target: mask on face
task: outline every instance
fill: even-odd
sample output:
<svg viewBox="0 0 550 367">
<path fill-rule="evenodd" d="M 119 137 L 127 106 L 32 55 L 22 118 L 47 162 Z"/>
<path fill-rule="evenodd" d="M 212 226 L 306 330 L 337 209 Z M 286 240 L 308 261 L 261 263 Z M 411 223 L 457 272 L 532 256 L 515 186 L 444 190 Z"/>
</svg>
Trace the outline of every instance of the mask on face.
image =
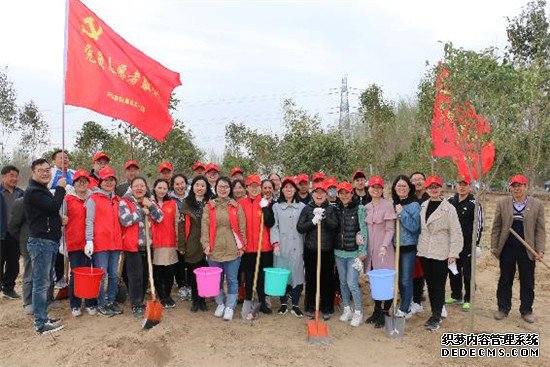
<svg viewBox="0 0 550 367">
<path fill-rule="evenodd" d="M 328 193 L 329 196 L 333 196 L 333 197 L 337 196 L 338 192 L 337 193 L 337 188 L 329 188 Z"/>
</svg>

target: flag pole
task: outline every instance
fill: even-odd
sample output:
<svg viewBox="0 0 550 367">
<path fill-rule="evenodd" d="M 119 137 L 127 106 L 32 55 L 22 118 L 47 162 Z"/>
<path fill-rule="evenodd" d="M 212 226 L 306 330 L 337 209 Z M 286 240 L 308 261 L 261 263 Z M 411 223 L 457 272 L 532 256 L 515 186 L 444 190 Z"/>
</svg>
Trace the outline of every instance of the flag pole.
<svg viewBox="0 0 550 367">
<path fill-rule="evenodd" d="M 61 116 L 62 132 L 62 152 L 63 156 L 62 163 L 62 177 L 66 177 L 66 171 L 69 167 L 65 167 L 64 159 L 65 151 L 65 92 L 66 76 L 67 62 L 68 40 L 68 27 L 69 5 L 69 0 L 65 0 L 65 17 L 64 40 L 63 63 L 63 70 L 62 101 L 62 112 Z"/>
</svg>

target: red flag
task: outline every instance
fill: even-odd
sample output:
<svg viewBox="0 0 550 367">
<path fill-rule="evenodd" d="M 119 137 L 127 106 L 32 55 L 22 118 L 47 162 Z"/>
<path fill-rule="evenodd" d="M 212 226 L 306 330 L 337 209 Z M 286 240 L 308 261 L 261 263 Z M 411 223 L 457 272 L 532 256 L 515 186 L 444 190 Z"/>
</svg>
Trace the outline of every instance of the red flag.
<svg viewBox="0 0 550 367">
<path fill-rule="evenodd" d="M 432 131 L 432 141 L 434 148 L 431 156 L 444 157 L 452 157 L 459 174 L 469 178 L 471 173 L 474 179 L 479 178 L 479 162 L 481 159 L 481 171 L 484 175 L 490 170 L 493 164 L 495 155 L 495 147 L 493 142 L 487 138 L 490 133 L 490 125 L 482 115 L 477 115 L 469 103 L 452 108 L 451 104 L 450 91 L 442 85 L 450 73 L 439 63 L 440 71 L 436 81 L 436 94 L 434 104 Z"/>
<path fill-rule="evenodd" d="M 181 85 L 179 74 L 166 68 L 131 45 L 115 32 L 94 13 L 78 0 L 69 0 L 67 62 L 65 89 L 65 104 L 84 107 L 105 115 L 125 121 L 133 125 L 146 134 L 162 142 L 172 128 L 173 122 L 168 110 L 171 93 L 175 87 Z"/>
</svg>

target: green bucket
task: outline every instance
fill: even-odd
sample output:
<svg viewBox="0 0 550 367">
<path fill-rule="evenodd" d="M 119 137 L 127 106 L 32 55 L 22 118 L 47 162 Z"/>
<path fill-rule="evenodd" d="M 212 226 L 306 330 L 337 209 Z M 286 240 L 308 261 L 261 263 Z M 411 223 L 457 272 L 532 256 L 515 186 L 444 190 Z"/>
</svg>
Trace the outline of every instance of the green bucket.
<svg viewBox="0 0 550 367">
<path fill-rule="evenodd" d="M 282 268 L 264 268 L 265 276 L 265 285 L 264 290 L 266 295 L 273 296 L 284 296 L 286 292 L 286 289 L 290 273 L 290 270 Z"/>
</svg>

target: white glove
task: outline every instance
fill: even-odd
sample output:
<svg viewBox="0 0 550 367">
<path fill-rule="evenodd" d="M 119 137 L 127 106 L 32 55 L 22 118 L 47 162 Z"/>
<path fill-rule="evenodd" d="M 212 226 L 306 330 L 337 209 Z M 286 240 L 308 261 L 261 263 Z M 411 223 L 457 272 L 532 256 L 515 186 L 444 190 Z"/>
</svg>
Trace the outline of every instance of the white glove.
<svg viewBox="0 0 550 367">
<path fill-rule="evenodd" d="M 269 201 L 267 199 L 263 198 L 262 198 L 260 202 L 260 207 L 263 208 L 267 207 L 269 205 Z"/>
<path fill-rule="evenodd" d="M 482 253 L 482 250 L 480 246 L 476 246 L 476 248 L 475 257 L 477 258 L 481 257 Z"/>
<path fill-rule="evenodd" d="M 313 210 L 313 214 L 316 216 L 322 217 L 324 215 L 325 209 L 323 208 L 318 207 Z"/>
<path fill-rule="evenodd" d="M 359 231 L 356 236 L 356 244 L 360 246 L 364 244 L 364 239 L 361 233 Z"/>
<path fill-rule="evenodd" d="M 273 248 L 273 252 L 275 256 L 280 256 L 281 253 L 280 248 L 278 244 L 276 245 L 274 244 Z"/>
<path fill-rule="evenodd" d="M 362 262 L 359 258 L 355 258 L 353 263 L 352 266 L 352 267 L 360 273 L 363 271 L 363 260 Z"/>
<path fill-rule="evenodd" d="M 321 219 L 321 217 L 316 215 L 315 215 L 312 220 L 312 222 L 314 225 L 318 225 L 320 223 Z"/>
<path fill-rule="evenodd" d="M 92 255 L 94 251 L 94 248 L 93 241 L 86 241 L 86 244 L 84 249 L 85 255 L 91 258 Z"/>
</svg>

